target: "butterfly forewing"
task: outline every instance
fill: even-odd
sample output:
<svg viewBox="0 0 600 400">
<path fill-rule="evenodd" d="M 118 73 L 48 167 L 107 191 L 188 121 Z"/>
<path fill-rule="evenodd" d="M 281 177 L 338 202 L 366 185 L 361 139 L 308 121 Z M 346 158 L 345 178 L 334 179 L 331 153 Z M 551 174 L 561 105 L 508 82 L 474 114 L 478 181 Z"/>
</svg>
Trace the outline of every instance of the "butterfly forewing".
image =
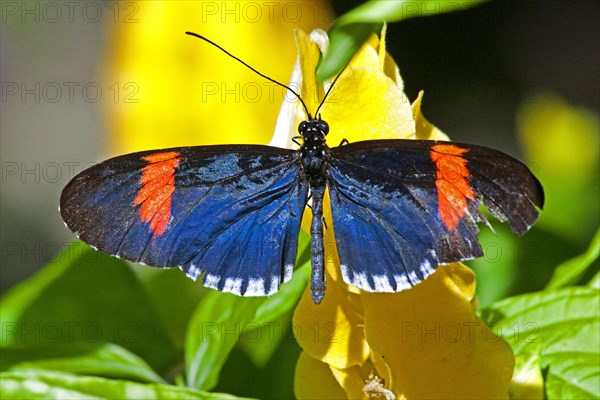
<svg viewBox="0 0 600 400">
<path fill-rule="evenodd" d="M 345 281 L 368 291 L 387 292 L 399 291 L 416 284 L 428 276 L 437 265 L 482 256 L 482 251 L 477 239 L 477 222 L 484 220 L 478 209 L 482 199 L 495 217 L 508 221 L 514 231 L 521 234 L 527 230 L 539 215 L 535 207 L 543 206 L 543 194 L 540 184 L 524 165 L 515 159 L 495 150 L 479 146 L 445 142 L 401 140 L 380 140 L 359 142 L 330 149 L 328 184 L 331 201 L 335 236 Z"/>
<path fill-rule="evenodd" d="M 471 178 L 471 185 L 482 198 L 485 205 L 493 215 L 501 221 L 507 221 L 513 231 L 520 235 L 524 234 L 533 224 L 537 220 L 539 213 L 535 207 L 542 208 L 544 204 L 544 193 L 541 184 L 523 163 L 497 150 L 481 146 L 460 144 L 459 146 L 470 149 L 463 157 L 473 167 L 469 169 Z"/>
<path fill-rule="evenodd" d="M 87 243 L 103 251 L 126 259 L 160 267 L 180 266 L 194 280 L 205 271 L 204 284 L 215 289 L 243 295 L 266 295 L 276 291 L 280 283 L 290 279 L 296 255 L 299 228 L 308 193 L 298 153 L 290 150 L 254 145 L 186 147 L 137 153 L 114 158 L 92 167 L 74 178 L 64 190 L 61 199 L 61 213 L 68 227 Z"/>
</svg>

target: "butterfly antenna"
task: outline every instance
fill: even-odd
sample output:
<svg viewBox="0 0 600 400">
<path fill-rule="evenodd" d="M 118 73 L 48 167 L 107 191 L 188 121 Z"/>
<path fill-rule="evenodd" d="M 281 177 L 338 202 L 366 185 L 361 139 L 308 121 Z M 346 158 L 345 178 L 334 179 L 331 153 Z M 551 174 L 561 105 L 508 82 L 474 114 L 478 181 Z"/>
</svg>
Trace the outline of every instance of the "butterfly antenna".
<svg viewBox="0 0 600 400">
<path fill-rule="evenodd" d="M 219 49 L 226 54 L 239 62 L 260 76 L 290 91 L 296 96 L 303 106 L 308 117 L 308 119 L 312 119 L 311 114 L 310 114 L 306 105 L 299 94 L 290 87 L 271 78 L 258 71 L 254 68 L 239 58 L 229 52 L 219 45 L 207 38 L 199 34 L 192 32 L 187 31 L 185 34 L 198 38 L 210 44 Z"/>
<path fill-rule="evenodd" d="M 319 111 L 325 102 L 328 96 L 334 87 L 337 81 L 342 74 L 345 70 L 347 68 L 348 64 L 347 63 L 338 74 L 328 89 L 323 99 L 319 105 L 315 113 L 315 117 L 319 115 Z"/>
</svg>

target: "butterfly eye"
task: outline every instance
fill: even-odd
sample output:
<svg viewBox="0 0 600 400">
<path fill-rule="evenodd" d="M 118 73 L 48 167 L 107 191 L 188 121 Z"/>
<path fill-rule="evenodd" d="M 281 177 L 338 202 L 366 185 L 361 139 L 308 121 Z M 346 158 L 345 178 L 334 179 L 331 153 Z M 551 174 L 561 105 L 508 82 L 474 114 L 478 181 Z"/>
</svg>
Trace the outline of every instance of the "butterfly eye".
<svg viewBox="0 0 600 400">
<path fill-rule="evenodd" d="M 298 128 L 298 132 L 301 134 L 306 131 L 307 127 L 307 121 L 303 121 L 299 124 Z"/>
<path fill-rule="evenodd" d="M 324 135 L 327 135 L 329 131 L 329 127 L 327 123 L 325 121 L 321 120 L 318 123 L 318 130 L 322 132 L 323 132 Z"/>
</svg>

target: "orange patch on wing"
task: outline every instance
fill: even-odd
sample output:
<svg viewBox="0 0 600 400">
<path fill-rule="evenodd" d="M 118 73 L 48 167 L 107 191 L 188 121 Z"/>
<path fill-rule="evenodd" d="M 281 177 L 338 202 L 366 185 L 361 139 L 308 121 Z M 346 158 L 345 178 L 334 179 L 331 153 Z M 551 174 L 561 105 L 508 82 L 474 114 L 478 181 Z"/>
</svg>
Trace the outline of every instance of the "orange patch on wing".
<svg viewBox="0 0 600 400">
<path fill-rule="evenodd" d="M 444 144 L 439 144 L 432 147 L 430 155 L 432 160 L 436 165 L 436 185 L 438 197 L 438 209 L 441 219 L 449 230 L 455 230 L 461 219 L 465 214 L 468 208 L 468 199 L 474 199 L 475 195 L 468 182 L 470 174 L 466 166 L 467 160 L 461 156 L 469 150 L 454 145 Z"/>
<path fill-rule="evenodd" d="M 175 170 L 179 163 L 179 153 L 175 152 L 165 152 L 163 153 L 156 153 L 142 158 L 150 164 L 143 168 L 140 181 L 141 187 L 134 201 L 134 205 L 141 205 L 138 213 L 143 222 L 149 222 L 153 236 L 160 236 L 166 229 L 171 217 L 171 205 L 172 195 L 175 189 Z"/>
</svg>

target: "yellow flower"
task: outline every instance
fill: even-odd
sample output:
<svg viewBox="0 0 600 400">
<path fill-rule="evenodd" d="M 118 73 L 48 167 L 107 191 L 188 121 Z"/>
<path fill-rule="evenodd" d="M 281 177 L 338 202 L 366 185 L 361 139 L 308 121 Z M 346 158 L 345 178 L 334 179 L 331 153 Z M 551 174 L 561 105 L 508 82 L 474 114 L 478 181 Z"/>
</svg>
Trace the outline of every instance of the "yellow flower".
<svg viewBox="0 0 600 400">
<path fill-rule="evenodd" d="M 297 365 L 295 383 L 296 396 L 301 399 L 346 398 L 461 398 L 507 398 L 514 362 L 510 347 L 490 331 L 475 314 L 474 297 L 475 288 L 474 273 L 460 262 L 440 267 L 429 278 L 412 289 L 397 293 L 368 293 L 342 282 L 333 230 L 328 228 L 325 232 L 327 289 L 323 302 L 318 306 L 313 304 L 308 288 L 295 311 L 294 319 L 298 341 L 303 350 Z M 330 125 L 329 144 L 336 145 L 344 138 L 353 141 L 384 138 L 447 139 L 445 135 L 424 118 L 420 110 L 422 92 L 411 106 L 403 92 L 403 83 L 394 62 L 385 51 L 385 29 L 380 39 L 373 37 L 365 44 L 340 77 L 332 94 L 321 110 L 322 117 Z M 309 108 L 313 113 L 324 90 L 312 90 L 319 95 L 312 99 L 308 90 L 317 87 L 314 78 L 314 68 L 320 49 L 300 30 L 297 35 L 303 82 L 302 93 Z M 333 226 L 331 212 L 325 206 L 326 225 Z M 313 38 L 325 44 L 321 34 L 312 34 Z"/>
</svg>

